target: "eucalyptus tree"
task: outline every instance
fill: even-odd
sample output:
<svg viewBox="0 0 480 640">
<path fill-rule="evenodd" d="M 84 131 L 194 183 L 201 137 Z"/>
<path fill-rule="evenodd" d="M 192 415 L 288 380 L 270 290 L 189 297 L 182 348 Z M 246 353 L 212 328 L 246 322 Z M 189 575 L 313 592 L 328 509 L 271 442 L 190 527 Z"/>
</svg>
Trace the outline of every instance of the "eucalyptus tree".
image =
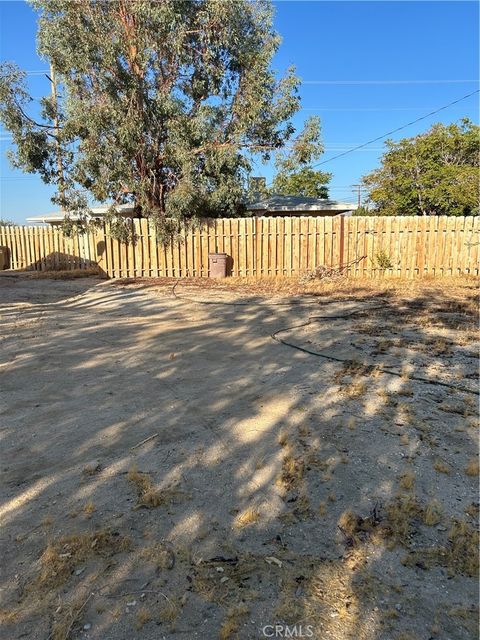
<svg viewBox="0 0 480 640">
<path fill-rule="evenodd" d="M 50 62 L 59 80 L 59 102 L 46 97 L 36 118 L 29 114 L 30 99 L 22 72 L 11 64 L 4 65 L 0 77 L 0 116 L 15 141 L 12 163 L 28 172 L 38 172 L 46 182 L 57 184 L 56 201 L 68 210 L 83 213 L 87 210 L 87 197 L 99 202 L 133 203 L 139 216 L 153 217 L 161 235 L 172 231 L 172 226 L 203 216 L 229 216 L 238 214 L 242 206 L 245 181 L 253 156 L 267 162 L 273 153 L 291 144 L 291 158 L 308 159 L 315 153 L 319 128 L 308 126 L 297 136 L 290 119 L 300 107 L 298 92 L 299 81 L 291 67 L 280 78 L 270 66 L 281 41 L 273 26 L 273 6 L 265 0 L 134 0 L 33 0 L 32 4 L 39 14 L 38 53 Z"/>
<path fill-rule="evenodd" d="M 314 116 L 308 120 L 303 131 L 294 141 L 290 150 L 278 152 L 276 156 L 276 165 L 277 171 L 272 183 L 271 191 L 277 194 L 303 196 L 321 198 L 328 198 L 328 184 L 333 174 L 316 170 L 310 166 L 311 159 L 320 157 L 324 150 L 321 134 L 321 125 L 319 116 Z"/>
</svg>

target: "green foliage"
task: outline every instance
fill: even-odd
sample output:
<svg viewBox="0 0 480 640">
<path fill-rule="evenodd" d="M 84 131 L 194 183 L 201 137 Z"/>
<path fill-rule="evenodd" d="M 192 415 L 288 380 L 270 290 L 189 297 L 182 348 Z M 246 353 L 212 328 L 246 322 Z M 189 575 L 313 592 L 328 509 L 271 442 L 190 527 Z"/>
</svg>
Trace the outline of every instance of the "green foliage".
<svg viewBox="0 0 480 640">
<path fill-rule="evenodd" d="M 295 172 L 287 173 L 278 173 L 273 180 L 272 191 L 282 195 L 294 195 L 328 199 L 328 183 L 331 178 L 331 174 L 319 171 L 316 171 L 309 167 L 304 167 Z"/>
<path fill-rule="evenodd" d="M 277 172 L 272 183 L 272 192 L 284 195 L 294 195 L 323 198 L 328 198 L 328 190 L 327 185 L 331 178 L 331 174 L 315 170 L 308 165 L 322 154 L 324 149 L 321 137 L 320 119 L 316 116 L 309 119 L 302 134 L 298 136 L 288 150 L 279 152 L 276 159 Z"/>
<path fill-rule="evenodd" d="M 28 107 L 32 101 L 26 89 L 25 73 L 9 62 L 0 64 L 0 118 L 6 129 L 12 133 L 13 142 L 16 146 L 16 153 L 9 153 L 9 159 L 14 167 L 20 168 L 26 172 L 39 172 L 44 182 L 50 182 L 54 174 L 52 160 L 55 144 L 55 137 L 48 124 L 38 123 L 26 114 Z M 48 123 L 50 112 L 45 102 L 42 102 L 41 119 Z"/>
<path fill-rule="evenodd" d="M 249 202 L 253 202 L 267 198 L 270 194 L 270 188 L 267 186 L 265 177 L 250 177 L 248 182 L 247 201 Z"/>
<path fill-rule="evenodd" d="M 480 190 L 478 176 L 480 145 L 479 127 L 464 119 L 458 124 L 446 125 L 436 124 L 426 133 L 410 138 L 403 139 L 398 142 L 387 141 L 388 150 L 382 158 L 382 165 L 379 169 L 364 177 L 363 181 L 369 191 L 369 198 L 375 209 L 371 215 L 478 215 Z"/>
<path fill-rule="evenodd" d="M 113 205 L 106 213 L 103 218 L 104 221 L 108 223 L 109 235 L 114 239 L 119 240 L 124 243 L 133 243 L 137 240 L 133 226 L 132 219 L 123 217 L 118 215 Z"/>
<path fill-rule="evenodd" d="M 16 149 L 12 162 L 26 172 L 38 172 L 46 182 L 58 185 L 58 193 L 53 200 L 84 219 L 90 201 L 122 203 L 134 202 L 140 215 L 153 218 L 160 236 L 168 236 L 176 226 L 202 216 L 231 216 L 241 212 L 252 153 L 265 161 L 290 141 L 293 153 L 283 158 L 285 169 L 293 162 L 306 163 L 318 149 L 319 122 L 313 118 L 295 140 L 291 118 L 299 108 L 298 81 L 292 68 L 280 80 L 270 66 L 281 40 L 272 25 L 272 4 L 265 0 L 163 0 L 159 3 L 148 0 L 79 3 L 68 0 L 33 0 L 32 4 L 39 12 L 38 53 L 51 61 L 60 82 L 61 103 L 58 107 L 48 98 L 44 99 L 38 122 L 26 114 L 31 100 L 24 85 L 24 75 L 12 65 L 3 65 L 0 74 L 0 119 L 12 134 Z M 62 157 L 62 172 L 58 166 L 58 152 Z"/>
<path fill-rule="evenodd" d="M 375 213 L 371 211 L 367 208 L 365 206 L 361 206 L 352 212 L 353 217 L 354 216 L 368 216 L 375 215 Z"/>
<path fill-rule="evenodd" d="M 386 251 L 385 250 L 381 250 L 376 254 L 375 258 L 376 264 L 377 264 L 379 268 L 384 270 L 393 268 L 393 264 L 391 261 L 390 257 Z"/>
<path fill-rule="evenodd" d="M 162 224 L 155 223 L 156 238 L 158 242 L 166 246 L 171 242 L 181 243 L 185 240 L 182 234 L 185 231 L 186 227 L 192 228 L 199 224 L 199 218 L 192 218 L 186 223 L 173 218 L 169 218 Z"/>
<path fill-rule="evenodd" d="M 95 224 L 92 222 L 88 222 L 85 220 L 80 219 L 78 220 L 73 220 L 69 214 L 66 214 L 60 226 L 63 234 L 68 237 L 72 238 L 76 236 L 78 233 L 85 234 L 89 228 Z"/>
</svg>

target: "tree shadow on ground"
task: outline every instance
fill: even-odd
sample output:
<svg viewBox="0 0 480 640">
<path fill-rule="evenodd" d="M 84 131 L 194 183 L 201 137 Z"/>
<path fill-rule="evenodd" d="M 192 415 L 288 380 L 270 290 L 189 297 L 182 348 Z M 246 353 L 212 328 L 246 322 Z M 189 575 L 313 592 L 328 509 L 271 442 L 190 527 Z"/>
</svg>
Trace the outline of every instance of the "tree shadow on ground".
<svg viewBox="0 0 480 640">
<path fill-rule="evenodd" d="M 29 306 L 47 304 L 54 304 L 65 300 L 73 295 L 81 295 L 93 287 L 98 285 L 102 277 L 96 272 L 88 273 L 76 271 L 46 272 L 39 273 L 35 272 L 7 271 L 0 272 L 0 310 L 3 314 L 11 308 L 15 311 L 14 305 L 22 303 Z M 48 284 L 43 286 L 36 280 L 48 279 Z"/>
<path fill-rule="evenodd" d="M 167 288 L 155 293 L 107 284 L 85 288 L 80 296 L 41 310 L 27 309 L 30 324 L 13 326 L 3 343 L 2 394 L 2 616 L 8 638 L 121 638 L 267 638 L 275 624 L 311 628 L 315 638 L 450 637 L 471 638 L 477 589 L 471 563 L 476 478 L 463 472 L 474 453 L 475 395 L 412 380 L 416 374 L 474 389 L 471 292 L 458 299 L 445 290 L 434 302 L 425 290 L 405 297 L 384 291 L 381 306 L 369 288 L 352 300 L 283 306 L 258 297 L 240 305 L 211 305 L 184 299 L 199 294 L 182 290 L 177 300 Z M 342 363 L 301 353 L 271 340 L 273 331 L 299 324 L 320 312 L 327 318 L 287 333 L 293 343 L 346 361 Z M 398 369 L 402 377 L 385 375 L 374 368 L 379 364 Z M 219 302 L 206 292 L 203 302 Z M 358 309 L 356 316 L 336 318 Z"/>
</svg>

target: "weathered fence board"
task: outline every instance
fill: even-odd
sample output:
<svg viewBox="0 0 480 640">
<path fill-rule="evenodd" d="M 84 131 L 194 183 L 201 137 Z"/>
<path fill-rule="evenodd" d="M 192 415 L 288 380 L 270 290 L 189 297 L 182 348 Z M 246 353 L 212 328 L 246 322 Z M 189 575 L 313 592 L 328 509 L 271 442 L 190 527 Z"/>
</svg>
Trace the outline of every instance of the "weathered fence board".
<svg viewBox="0 0 480 640">
<path fill-rule="evenodd" d="M 172 241 L 164 245 L 156 241 L 154 225 L 147 220 L 131 221 L 135 241 L 125 244 L 111 237 L 108 225 L 68 238 L 58 228 L 21 226 L 0 227 L 0 246 L 9 247 L 10 268 L 17 270 L 86 269 L 96 265 L 109 277 L 208 277 L 208 252 L 224 252 L 229 255 L 230 276 L 266 277 L 296 276 L 320 266 L 341 267 L 349 277 L 402 277 L 445 276 L 465 274 L 479 275 L 479 217 L 337 217 L 267 217 L 209 220 L 196 229 L 187 232 L 182 242 Z"/>
</svg>

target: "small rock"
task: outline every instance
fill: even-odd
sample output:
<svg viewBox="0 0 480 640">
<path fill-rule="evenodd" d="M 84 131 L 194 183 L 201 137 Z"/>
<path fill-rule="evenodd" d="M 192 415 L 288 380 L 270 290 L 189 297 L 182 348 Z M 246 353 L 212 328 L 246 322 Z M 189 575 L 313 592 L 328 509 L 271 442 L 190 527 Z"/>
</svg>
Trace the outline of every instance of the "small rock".
<svg viewBox="0 0 480 640">
<path fill-rule="evenodd" d="M 85 568 L 80 568 L 75 571 L 75 575 L 78 576 L 82 574 L 84 572 Z"/>
<path fill-rule="evenodd" d="M 131 601 L 133 602 L 128 602 L 127 605 L 127 607 L 132 607 L 136 605 L 136 600 Z"/>
<path fill-rule="evenodd" d="M 84 631 L 88 631 L 91 627 L 91 625 L 92 624 L 88 623 L 84 625 L 83 628 Z"/>
<path fill-rule="evenodd" d="M 222 573 L 224 572 L 224 568 L 220 566 L 217 566 L 216 569 L 216 571 Z"/>
<path fill-rule="evenodd" d="M 281 561 L 277 558 L 273 556 L 267 556 L 266 558 L 265 556 L 265 561 L 269 564 L 274 564 L 281 568 L 282 566 L 282 561 Z"/>
<path fill-rule="evenodd" d="M 445 531 L 448 529 L 444 526 L 440 525 L 435 528 L 439 531 Z"/>
<path fill-rule="evenodd" d="M 395 609 L 398 611 L 400 611 L 402 607 L 400 606 L 402 605 L 397 603 L 395 606 Z"/>
<path fill-rule="evenodd" d="M 220 581 L 222 583 L 224 583 L 228 581 L 230 579 L 226 576 L 223 576 Z"/>
</svg>

